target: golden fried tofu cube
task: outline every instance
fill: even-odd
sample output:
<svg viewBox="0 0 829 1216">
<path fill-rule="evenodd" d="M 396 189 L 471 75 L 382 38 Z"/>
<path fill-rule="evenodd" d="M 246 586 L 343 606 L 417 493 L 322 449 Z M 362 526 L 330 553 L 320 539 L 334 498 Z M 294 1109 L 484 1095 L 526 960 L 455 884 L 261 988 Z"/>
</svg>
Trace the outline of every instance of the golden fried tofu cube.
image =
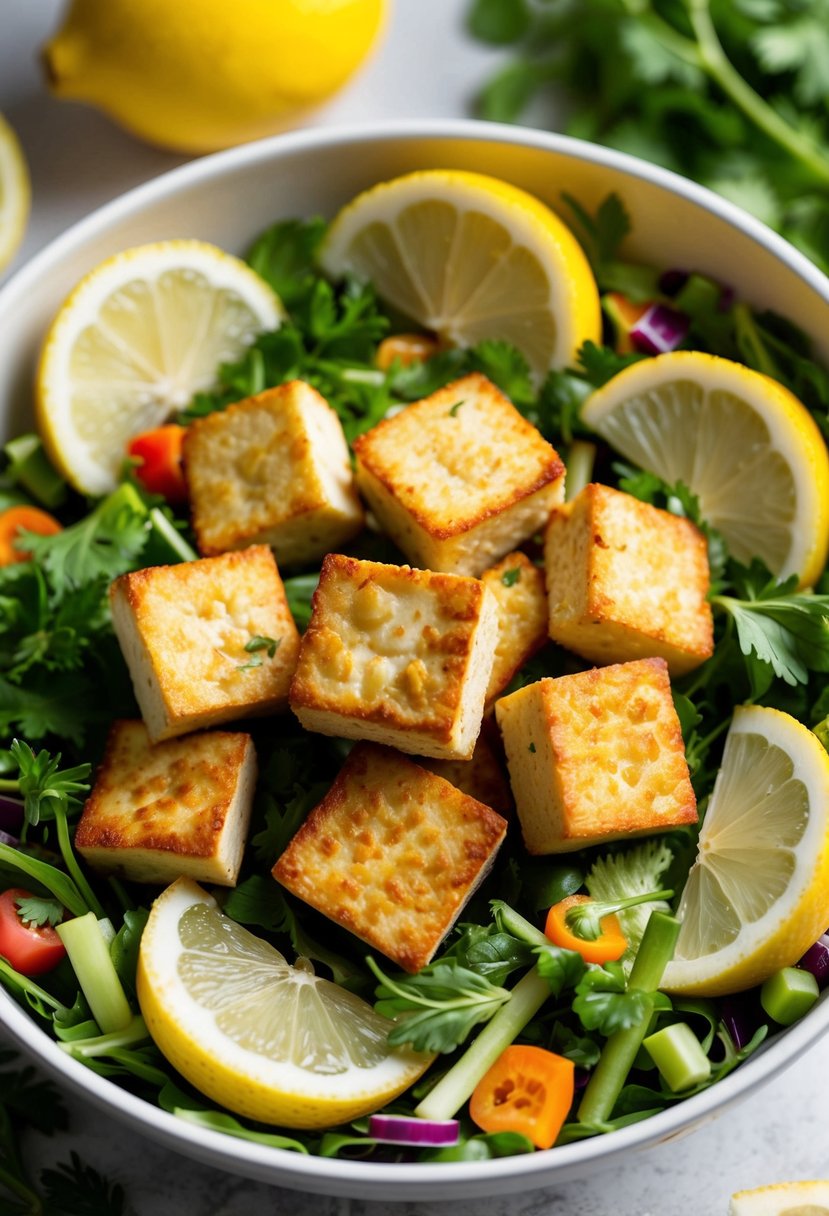
<svg viewBox="0 0 829 1216">
<path fill-rule="evenodd" d="M 423 758 L 419 760 L 423 767 L 443 778 L 458 789 L 504 816 L 509 816 L 514 810 L 514 803 L 504 767 L 503 749 L 497 728 L 493 719 L 484 720 L 471 760 L 439 760 L 431 758 Z"/>
<path fill-rule="evenodd" d="M 258 543 L 270 544 L 280 565 L 313 561 L 355 536 L 364 524 L 364 513 L 355 488 L 347 443 L 337 414 L 314 388 L 300 380 L 278 386 L 193 422 L 186 431 L 183 453 L 185 473 L 191 500 L 192 522 L 201 554 L 212 555 Z"/>
<path fill-rule="evenodd" d="M 282 581 L 269 547 L 254 546 L 242 551 L 169 566 L 150 567 L 118 577 L 110 588 L 113 625 L 131 675 L 136 698 L 153 742 L 232 720 L 276 712 L 287 708 L 288 693 L 299 651 L 299 634 L 288 606 Z"/>
<path fill-rule="evenodd" d="M 548 608 L 544 573 L 521 551 L 511 553 L 481 575 L 481 579 L 495 595 L 499 609 L 499 636 L 485 704 L 485 713 L 489 713 L 497 699 L 520 669 L 548 640 Z"/>
<path fill-rule="evenodd" d="M 713 653 L 712 611 L 706 598 L 710 580 L 706 540 L 693 523 L 600 483 L 586 486 L 571 502 L 551 512 L 545 545 L 550 635 L 555 641 L 595 663 L 622 662 L 648 656 L 665 658 L 673 676 L 680 676 L 702 663 Z"/>
<path fill-rule="evenodd" d="M 75 848 L 93 868 L 139 882 L 166 884 L 185 874 L 199 882 L 235 886 L 246 841 L 257 770 L 254 746 L 248 734 L 218 731 L 152 744 L 142 721 L 121 721 L 114 722 L 92 792 L 87 800 L 75 834 Z"/>
<path fill-rule="evenodd" d="M 490 381 L 476 372 L 456 381 L 374 427 L 355 441 L 358 486 L 382 527 L 416 567 L 477 576 L 491 564 L 544 526 L 553 506 L 563 501 L 564 466 L 555 450 Z"/>
<path fill-rule="evenodd" d="M 551 679 L 543 679 L 496 702 L 496 715 L 504 740 L 512 788 L 527 850 L 534 854 L 566 852 L 626 837 L 654 833 L 697 821 L 696 803 L 686 762 L 680 724 L 673 704 L 667 666 L 663 659 L 654 657 Z"/>
<path fill-rule="evenodd" d="M 480 729 L 498 632 L 498 610 L 495 598 L 480 580 L 333 555 L 326 556 L 290 692 L 290 705 L 305 728 L 323 734 L 375 741 L 419 755 L 453 759 L 470 759 Z"/>
<path fill-rule="evenodd" d="M 427 965 L 464 906 L 489 869 L 506 832 L 506 823 L 497 813 L 396 752 L 373 744 L 357 744 L 327 795 L 311 813 L 273 868 L 273 875 L 288 890 L 412 973 Z"/>
</svg>

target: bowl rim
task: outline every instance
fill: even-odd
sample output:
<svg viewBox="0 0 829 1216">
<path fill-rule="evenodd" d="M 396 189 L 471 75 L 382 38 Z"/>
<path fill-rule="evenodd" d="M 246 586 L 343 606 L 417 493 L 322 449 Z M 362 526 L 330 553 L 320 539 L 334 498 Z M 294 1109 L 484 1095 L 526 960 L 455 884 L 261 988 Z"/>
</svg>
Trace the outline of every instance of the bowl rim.
<svg viewBox="0 0 829 1216">
<path fill-rule="evenodd" d="M 211 1161 L 232 1170 L 250 1166 L 251 1175 L 308 1191 L 359 1188 L 364 1195 L 402 1198 L 438 1193 L 472 1194 L 464 1185 L 476 1183 L 507 1190 L 509 1180 L 540 1186 L 557 1174 L 575 1176 L 592 1163 L 608 1164 L 625 1152 L 669 1139 L 721 1110 L 781 1072 L 829 1029 L 829 999 L 823 1000 L 808 1015 L 711 1088 L 606 1137 L 593 1137 L 545 1152 L 473 1162 L 392 1164 L 319 1157 L 265 1146 L 192 1125 L 94 1073 L 67 1055 L 38 1027 L 37 1043 L 32 1041 L 33 1019 L 0 987 L 0 1022 L 20 1047 L 75 1092 L 140 1127 L 151 1136 L 194 1156 L 209 1152 Z M 78 221 L 40 250 L 0 287 L 0 318 L 52 265 L 109 226 L 184 188 L 232 175 L 237 170 L 280 159 L 294 152 L 396 140 L 449 140 L 508 144 L 551 152 L 622 172 L 682 197 L 739 230 L 768 251 L 829 303 L 829 279 L 800 252 L 767 226 L 724 198 L 670 171 L 609 148 L 549 132 L 471 120 L 406 120 L 306 129 L 247 144 L 185 163 L 125 192 Z"/>
</svg>

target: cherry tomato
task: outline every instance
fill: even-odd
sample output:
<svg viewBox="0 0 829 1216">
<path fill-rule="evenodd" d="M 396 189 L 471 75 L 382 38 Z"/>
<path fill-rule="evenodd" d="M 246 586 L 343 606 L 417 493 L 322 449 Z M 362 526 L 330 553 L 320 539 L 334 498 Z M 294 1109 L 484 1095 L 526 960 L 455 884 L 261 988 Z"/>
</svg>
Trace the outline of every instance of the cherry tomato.
<svg viewBox="0 0 829 1216">
<path fill-rule="evenodd" d="M 17 971 L 26 976 L 33 977 L 50 971 L 58 965 L 66 953 L 65 949 L 55 929 L 49 925 L 38 926 L 25 922 L 20 916 L 17 901 L 31 897 L 31 893 L 23 889 L 13 887 L 0 895 L 0 954 Z"/>
<path fill-rule="evenodd" d="M 181 504 L 187 501 L 187 490 L 182 465 L 182 446 L 186 428 L 175 424 L 168 424 L 132 437 L 127 446 L 129 456 L 140 459 L 141 463 L 136 466 L 135 476 L 149 492 L 162 495 L 170 504 Z"/>
</svg>

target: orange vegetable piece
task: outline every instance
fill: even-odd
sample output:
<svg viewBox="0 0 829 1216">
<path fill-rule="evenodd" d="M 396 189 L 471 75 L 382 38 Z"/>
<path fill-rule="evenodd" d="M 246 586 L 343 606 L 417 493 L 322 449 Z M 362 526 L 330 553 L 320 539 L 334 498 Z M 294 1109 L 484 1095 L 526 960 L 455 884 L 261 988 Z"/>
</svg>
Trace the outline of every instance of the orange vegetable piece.
<svg viewBox="0 0 829 1216">
<path fill-rule="evenodd" d="M 576 935 L 567 925 L 566 918 L 569 909 L 578 905 L 592 902 L 589 896 L 578 894 L 565 898 L 550 908 L 545 926 L 545 934 L 556 946 L 580 953 L 585 962 L 599 964 L 618 960 L 627 949 L 628 943 L 620 927 L 617 916 L 612 914 L 603 918 L 600 923 L 602 932 L 595 941 L 588 941 Z"/>
<path fill-rule="evenodd" d="M 62 530 L 62 526 L 53 516 L 37 507 L 21 505 L 9 508 L 0 514 L 0 567 L 28 560 L 32 554 L 17 547 L 15 541 L 20 531 L 27 531 L 46 536 L 52 535 Z"/>
<path fill-rule="evenodd" d="M 400 334 L 386 338 L 380 343 L 375 356 L 375 363 L 378 368 L 386 371 L 396 359 L 401 365 L 406 366 L 419 362 L 424 362 L 443 348 L 438 338 L 424 334 Z"/>
<path fill-rule="evenodd" d="M 127 449 L 129 456 L 141 460 L 135 470 L 135 475 L 148 492 L 162 495 L 170 504 L 186 503 L 188 496 L 182 463 L 182 446 L 186 428 L 176 424 L 167 424 L 135 436 L 129 443 Z"/>
<path fill-rule="evenodd" d="M 573 1103 L 574 1093 L 574 1062 L 544 1049 L 533 1046 L 513 1045 L 505 1050 L 477 1085 L 471 1097 L 469 1109 L 472 1120 L 485 1132 L 516 1132 L 527 1136 L 536 1147 L 546 1149 L 553 1145 Z"/>
</svg>

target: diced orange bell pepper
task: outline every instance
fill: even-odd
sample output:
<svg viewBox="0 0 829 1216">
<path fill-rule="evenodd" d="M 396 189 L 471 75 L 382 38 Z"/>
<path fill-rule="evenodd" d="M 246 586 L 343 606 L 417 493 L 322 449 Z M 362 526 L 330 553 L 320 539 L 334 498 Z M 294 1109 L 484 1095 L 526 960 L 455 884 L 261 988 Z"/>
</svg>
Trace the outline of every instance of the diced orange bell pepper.
<svg viewBox="0 0 829 1216">
<path fill-rule="evenodd" d="M 140 461 L 135 467 L 135 475 L 148 492 L 161 495 L 170 503 L 176 505 L 186 502 L 188 497 L 182 462 L 182 446 L 186 428 L 176 424 L 167 424 L 133 437 L 127 447 L 128 455 Z"/>
<path fill-rule="evenodd" d="M 574 1063 L 569 1059 L 535 1046 L 513 1045 L 505 1050 L 477 1085 L 470 1100 L 469 1113 L 476 1125 L 486 1132 L 515 1132 L 525 1135 L 537 1148 L 546 1149 L 553 1145 L 573 1103 L 574 1093 Z"/>
<path fill-rule="evenodd" d="M 22 505 L 18 505 L 9 508 L 0 514 L 0 567 L 28 560 L 31 553 L 17 547 L 16 539 L 20 531 L 27 531 L 44 536 L 52 535 L 62 530 L 62 526 L 53 516 L 37 507 Z"/>
<path fill-rule="evenodd" d="M 383 340 L 378 347 L 375 357 L 375 364 L 381 370 L 385 371 L 396 361 L 403 366 L 426 361 L 442 349 L 442 344 L 438 338 L 425 334 L 404 334 L 392 335 Z"/>
</svg>

